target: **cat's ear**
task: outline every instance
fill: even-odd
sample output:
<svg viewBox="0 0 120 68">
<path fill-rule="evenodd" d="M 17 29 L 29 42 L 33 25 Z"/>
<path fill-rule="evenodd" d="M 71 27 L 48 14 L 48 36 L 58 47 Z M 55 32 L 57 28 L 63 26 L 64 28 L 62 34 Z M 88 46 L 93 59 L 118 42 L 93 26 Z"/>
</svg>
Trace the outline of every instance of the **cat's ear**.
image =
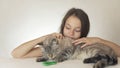
<svg viewBox="0 0 120 68">
<path fill-rule="evenodd" d="M 41 42 L 36 45 L 43 45 L 43 42 Z"/>
</svg>

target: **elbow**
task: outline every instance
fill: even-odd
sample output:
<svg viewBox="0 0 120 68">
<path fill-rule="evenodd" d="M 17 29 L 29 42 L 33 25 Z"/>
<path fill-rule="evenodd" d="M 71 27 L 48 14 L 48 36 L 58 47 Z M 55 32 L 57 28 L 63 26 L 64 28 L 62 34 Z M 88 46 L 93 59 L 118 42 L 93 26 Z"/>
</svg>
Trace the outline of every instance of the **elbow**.
<svg viewBox="0 0 120 68">
<path fill-rule="evenodd" d="M 12 50 L 11 54 L 13 58 L 23 58 L 23 56 L 18 54 L 19 53 L 17 53 L 13 51 Z"/>
</svg>

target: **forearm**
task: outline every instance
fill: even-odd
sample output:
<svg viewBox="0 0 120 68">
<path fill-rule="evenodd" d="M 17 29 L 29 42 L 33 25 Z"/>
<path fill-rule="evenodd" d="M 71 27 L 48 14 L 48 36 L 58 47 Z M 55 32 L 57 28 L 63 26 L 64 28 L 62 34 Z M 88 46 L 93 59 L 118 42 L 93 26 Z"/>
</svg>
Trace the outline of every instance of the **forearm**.
<svg viewBox="0 0 120 68">
<path fill-rule="evenodd" d="M 110 41 L 105 40 L 101 39 L 99 41 L 104 44 L 112 48 L 118 57 L 120 57 L 120 46 Z"/>
<path fill-rule="evenodd" d="M 48 35 L 44 36 L 43 36 L 39 38 L 32 40 L 22 44 L 16 48 L 12 51 L 12 56 L 16 58 L 18 58 L 22 57 L 26 55 L 30 52 L 32 51 L 30 50 L 33 50 L 37 44 L 43 41 Z"/>
</svg>

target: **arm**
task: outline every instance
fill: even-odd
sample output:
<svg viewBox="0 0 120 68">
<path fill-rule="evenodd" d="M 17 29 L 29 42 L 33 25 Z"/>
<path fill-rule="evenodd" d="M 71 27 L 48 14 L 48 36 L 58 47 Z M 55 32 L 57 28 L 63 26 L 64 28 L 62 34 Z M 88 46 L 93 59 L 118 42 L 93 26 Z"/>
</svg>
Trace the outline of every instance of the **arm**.
<svg viewBox="0 0 120 68">
<path fill-rule="evenodd" d="M 41 37 L 27 42 L 22 44 L 13 50 L 12 53 L 11 53 L 14 58 L 22 58 L 35 57 L 42 56 L 41 50 L 40 47 L 36 47 L 37 44 L 44 41 L 46 37 L 50 36 L 54 36 L 58 38 L 62 38 L 62 34 L 57 33 L 54 33 L 44 36 Z"/>
<path fill-rule="evenodd" d="M 120 46 L 110 41 L 109 41 L 102 39 L 99 38 L 99 42 L 104 44 L 112 48 L 118 57 L 120 57 Z"/>
<path fill-rule="evenodd" d="M 41 56 L 42 54 L 41 53 L 41 49 L 39 47 L 35 47 L 37 44 L 38 43 L 42 42 L 45 38 L 49 36 L 50 35 L 45 35 L 47 36 L 43 36 L 39 38 L 32 40 L 22 44 L 13 50 L 12 53 L 11 53 L 14 58 L 20 58 L 33 57 Z"/>
<path fill-rule="evenodd" d="M 97 37 L 86 37 L 78 39 L 74 41 L 73 40 L 74 45 L 77 45 L 81 43 L 86 43 L 82 46 L 80 47 L 82 48 L 86 46 L 89 45 L 96 43 L 102 43 L 106 45 L 107 46 L 111 47 L 119 58 L 120 56 L 120 46 L 110 41 L 105 40 Z"/>
</svg>

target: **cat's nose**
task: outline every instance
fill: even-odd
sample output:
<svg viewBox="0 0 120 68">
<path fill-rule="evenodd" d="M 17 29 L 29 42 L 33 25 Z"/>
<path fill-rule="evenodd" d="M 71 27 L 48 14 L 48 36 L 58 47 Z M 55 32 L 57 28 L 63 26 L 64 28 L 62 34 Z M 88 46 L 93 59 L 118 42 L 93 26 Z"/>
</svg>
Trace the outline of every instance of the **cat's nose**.
<svg viewBox="0 0 120 68">
<path fill-rule="evenodd" d="M 53 54 L 49 54 L 50 57 L 53 58 Z"/>
</svg>

